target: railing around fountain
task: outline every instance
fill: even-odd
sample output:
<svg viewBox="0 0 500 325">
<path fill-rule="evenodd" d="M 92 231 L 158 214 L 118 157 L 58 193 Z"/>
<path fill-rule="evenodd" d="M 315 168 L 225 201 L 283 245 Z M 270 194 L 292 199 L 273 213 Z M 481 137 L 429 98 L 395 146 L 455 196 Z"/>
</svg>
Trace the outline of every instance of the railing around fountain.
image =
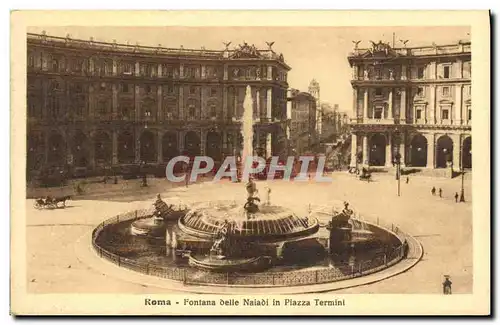
<svg viewBox="0 0 500 325">
<path fill-rule="evenodd" d="M 104 221 L 95 228 L 92 233 L 92 246 L 99 256 L 119 266 L 144 274 L 181 282 L 186 285 L 191 284 L 212 285 L 219 286 L 223 285 L 240 286 L 260 286 L 264 287 L 277 286 L 294 286 L 320 284 L 339 281 L 368 275 L 389 268 L 403 259 L 408 249 L 406 241 L 408 235 L 394 224 L 381 226 L 378 219 L 376 223 L 364 221 L 373 226 L 378 227 L 390 232 L 398 238 L 402 244 L 386 252 L 378 255 L 369 261 L 357 261 L 353 263 L 336 264 L 332 267 L 325 267 L 321 269 L 299 271 L 277 272 L 264 272 L 251 274 L 231 273 L 215 273 L 191 269 L 183 267 L 170 267 L 147 263 L 143 263 L 120 256 L 100 247 L 97 243 L 98 236 L 107 226 L 126 221 L 135 220 L 147 217 L 146 210 L 137 210 L 115 216 Z"/>
</svg>

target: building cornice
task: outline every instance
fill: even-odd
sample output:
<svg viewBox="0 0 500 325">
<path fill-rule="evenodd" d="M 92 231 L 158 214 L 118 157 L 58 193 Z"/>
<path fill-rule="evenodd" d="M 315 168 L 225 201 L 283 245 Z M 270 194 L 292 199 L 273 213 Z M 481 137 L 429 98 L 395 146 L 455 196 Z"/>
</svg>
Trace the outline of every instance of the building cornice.
<svg viewBox="0 0 500 325">
<path fill-rule="evenodd" d="M 197 61 L 217 60 L 222 63 L 229 62 L 260 62 L 265 61 L 274 63 L 281 66 L 287 70 L 292 68 L 285 63 L 283 55 L 277 53 L 271 49 L 258 49 L 245 43 L 233 49 L 226 48 L 225 50 L 192 49 L 186 48 L 169 48 L 159 45 L 155 47 L 151 46 L 123 44 L 114 42 L 111 43 L 107 42 L 96 41 L 92 39 L 88 40 L 75 39 L 68 37 L 49 36 L 44 34 L 39 34 L 27 33 L 27 40 L 28 46 L 35 46 L 49 49 L 75 52 L 88 51 L 99 53 L 105 53 L 109 55 L 137 57 L 155 59 L 184 60 Z"/>
</svg>

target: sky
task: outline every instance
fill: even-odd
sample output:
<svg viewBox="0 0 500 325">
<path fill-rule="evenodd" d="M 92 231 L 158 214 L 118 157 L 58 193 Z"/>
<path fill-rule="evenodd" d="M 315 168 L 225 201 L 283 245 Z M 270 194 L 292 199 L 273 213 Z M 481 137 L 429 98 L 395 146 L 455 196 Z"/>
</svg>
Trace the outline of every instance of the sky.
<svg viewBox="0 0 500 325">
<path fill-rule="evenodd" d="M 353 40 L 360 41 L 359 48 L 369 47 L 372 41 L 378 42 L 380 40 L 391 43 L 395 32 L 396 48 L 400 40 L 409 40 L 407 47 L 430 45 L 434 42 L 443 45 L 456 43 L 460 40 L 470 39 L 470 26 L 412 27 L 250 27 L 122 27 L 69 26 L 65 27 L 30 27 L 27 32 L 40 33 L 45 30 L 48 35 L 65 37 L 69 33 L 72 38 L 88 40 L 91 36 L 96 41 L 102 41 L 134 44 L 169 47 L 199 48 L 203 46 L 207 49 L 224 50 L 223 42 L 231 41 L 230 49 L 246 41 L 260 49 L 267 49 L 266 42 L 274 41 L 273 50 L 283 54 L 286 62 L 292 69 L 288 75 L 289 87 L 307 91 L 309 83 L 314 77 L 320 84 L 320 101 L 339 105 L 340 110 L 350 114 L 352 110 L 352 90 L 350 82 L 352 74 L 347 57 L 354 47 Z"/>
</svg>

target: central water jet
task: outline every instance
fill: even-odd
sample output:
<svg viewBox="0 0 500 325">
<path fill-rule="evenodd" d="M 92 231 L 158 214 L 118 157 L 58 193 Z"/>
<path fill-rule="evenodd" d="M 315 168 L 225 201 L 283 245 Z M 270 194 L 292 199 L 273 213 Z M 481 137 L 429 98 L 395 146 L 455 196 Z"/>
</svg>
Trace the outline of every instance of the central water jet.
<svg viewBox="0 0 500 325">
<path fill-rule="evenodd" d="M 244 168 L 246 162 L 249 157 L 253 157 L 253 102 L 251 87 L 247 84 L 246 92 L 243 104 L 243 112 L 241 132 L 242 137 L 243 141 L 243 147 L 241 155 L 242 161 L 241 159 L 242 168 Z"/>
</svg>

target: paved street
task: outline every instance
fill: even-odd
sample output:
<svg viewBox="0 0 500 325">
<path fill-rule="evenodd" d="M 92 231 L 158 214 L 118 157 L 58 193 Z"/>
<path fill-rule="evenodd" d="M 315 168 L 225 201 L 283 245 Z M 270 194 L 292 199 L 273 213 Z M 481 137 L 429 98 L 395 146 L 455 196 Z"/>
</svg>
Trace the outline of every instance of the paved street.
<svg viewBox="0 0 500 325">
<path fill-rule="evenodd" d="M 401 197 L 397 197 L 397 183 L 391 174 L 374 174 L 374 181 L 370 183 L 363 182 L 344 172 L 332 174 L 332 183 L 293 182 L 273 181 L 268 183 L 272 190 L 271 199 L 274 203 L 288 206 L 297 211 L 306 211 L 309 204 L 327 204 L 333 201 L 348 201 L 365 219 L 386 224 L 394 223 L 420 241 L 424 249 L 424 257 L 417 265 L 405 273 L 373 284 L 337 291 L 343 293 L 440 293 L 444 273 L 452 276 L 454 293 L 470 293 L 472 289 L 472 205 L 470 201 L 470 179 L 465 182 L 466 203 L 455 203 L 454 194 L 460 191 L 460 178 L 450 179 L 440 179 L 411 175 L 409 184 L 401 182 Z M 131 283 L 107 273 L 98 272 L 94 265 L 88 265 L 77 256 L 77 241 L 102 221 L 116 214 L 150 205 L 154 200 L 154 195 L 159 192 L 166 201 L 174 197 L 186 202 L 221 199 L 236 199 L 244 202 L 245 189 L 243 184 L 234 184 L 227 181 L 215 184 L 209 183 L 194 184 L 188 187 L 168 185 L 164 180 L 151 180 L 151 187 L 139 189 L 139 181 L 126 183 L 98 185 L 104 190 L 85 199 L 72 201 L 66 209 L 51 210 L 37 210 L 33 208 L 33 200 L 27 199 L 27 278 L 29 291 L 40 293 L 80 292 L 85 293 L 165 293 L 165 289 Z M 443 189 L 443 197 L 432 196 L 430 192 L 432 186 Z M 258 182 L 257 187 L 263 189 L 265 182 Z M 119 192 L 120 188 L 126 189 L 120 198 Z"/>
</svg>

